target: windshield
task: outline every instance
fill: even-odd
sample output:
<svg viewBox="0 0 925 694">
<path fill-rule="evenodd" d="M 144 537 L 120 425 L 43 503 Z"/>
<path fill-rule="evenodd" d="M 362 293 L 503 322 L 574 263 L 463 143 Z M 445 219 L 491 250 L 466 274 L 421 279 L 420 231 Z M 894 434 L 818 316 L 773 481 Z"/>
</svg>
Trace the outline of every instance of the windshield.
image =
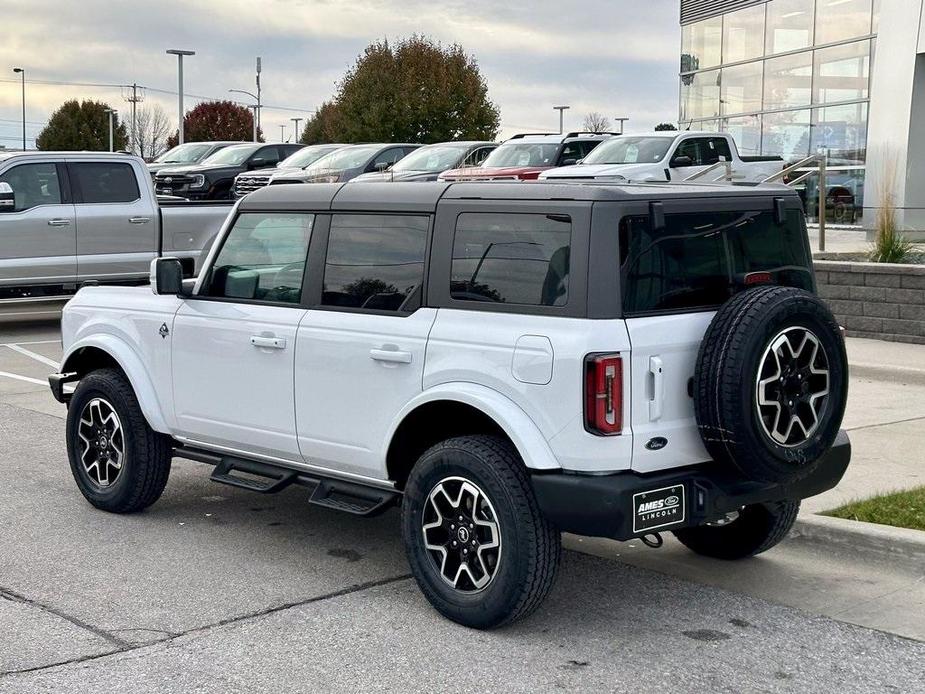
<svg viewBox="0 0 925 694">
<path fill-rule="evenodd" d="M 207 165 L 225 165 L 232 166 L 241 164 L 252 154 L 259 148 L 259 146 L 249 145 L 239 145 L 237 146 L 229 146 L 215 153 L 203 160 L 202 164 Z"/>
<path fill-rule="evenodd" d="M 484 167 L 516 167 L 553 166 L 560 146 L 557 142 L 546 144 L 521 142 L 509 142 L 501 145 L 488 156 L 482 165 Z"/>
<path fill-rule="evenodd" d="M 304 168 L 312 164 L 322 157 L 341 147 L 336 145 L 334 146 L 309 146 L 299 150 L 278 164 L 280 168 Z"/>
<path fill-rule="evenodd" d="M 309 171 L 332 170 L 345 170 L 359 167 L 365 164 L 369 158 L 382 148 L 377 145 L 372 146 L 351 146 L 328 154 L 320 158 L 308 168 Z"/>
<path fill-rule="evenodd" d="M 609 140 L 597 147 L 584 158 L 581 164 L 625 164 L 658 162 L 663 159 L 675 137 L 634 137 L 620 136 Z"/>
<path fill-rule="evenodd" d="M 203 157 L 212 149 L 213 145 L 204 143 L 189 143 L 181 145 L 175 147 L 162 154 L 153 161 L 156 163 L 192 163 L 197 162 Z"/>
<path fill-rule="evenodd" d="M 468 148 L 467 144 L 460 146 L 442 145 L 432 145 L 419 148 L 396 163 L 393 168 L 394 172 L 413 171 L 441 172 L 453 167 Z"/>
</svg>

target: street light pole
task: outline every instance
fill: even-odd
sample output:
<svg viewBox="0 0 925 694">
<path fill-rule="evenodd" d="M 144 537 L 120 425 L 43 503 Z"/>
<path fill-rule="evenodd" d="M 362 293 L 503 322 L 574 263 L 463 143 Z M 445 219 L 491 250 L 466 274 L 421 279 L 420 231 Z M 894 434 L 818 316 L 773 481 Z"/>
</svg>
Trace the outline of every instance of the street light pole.
<svg viewBox="0 0 925 694">
<path fill-rule="evenodd" d="M 614 118 L 615 122 L 619 122 L 620 126 L 619 134 L 622 135 L 624 131 L 624 123 L 630 119 L 627 117 L 616 117 Z"/>
<path fill-rule="evenodd" d="M 289 119 L 294 122 L 295 127 L 294 132 L 294 142 L 299 142 L 299 134 L 300 132 L 299 127 L 299 123 L 305 119 L 298 117 Z"/>
<path fill-rule="evenodd" d="M 261 98 L 261 84 L 260 77 L 262 70 L 262 61 L 259 55 L 256 59 L 256 100 L 255 115 L 258 129 L 260 126 Z"/>
<path fill-rule="evenodd" d="M 26 152 L 26 122 L 25 99 L 25 71 L 23 68 L 13 67 L 13 72 L 21 75 L 22 91 L 22 150 Z"/>
<path fill-rule="evenodd" d="M 165 53 L 178 56 L 178 112 L 179 116 L 178 133 L 178 144 L 184 144 L 184 92 L 183 69 L 183 57 L 195 55 L 195 51 L 182 50 L 178 49 L 169 49 Z"/>
<path fill-rule="evenodd" d="M 282 123 L 279 127 L 281 128 L 281 135 L 280 142 L 285 142 L 285 131 L 286 125 Z"/>
<path fill-rule="evenodd" d="M 559 134 L 563 134 L 564 130 L 564 111 L 570 109 L 570 106 L 566 105 L 560 106 L 554 106 L 553 109 L 559 111 Z"/>
<path fill-rule="evenodd" d="M 258 115 L 260 106 L 259 105 L 259 96 L 247 91 L 238 89 L 228 89 L 229 93 L 237 93 L 244 94 L 256 100 L 258 104 L 247 107 L 253 109 L 254 113 L 253 122 L 253 142 L 258 142 Z"/>
<path fill-rule="evenodd" d="M 112 152 L 114 151 L 114 144 L 113 121 L 113 115 L 115 111 L 111 109 L 106 109 L 108 119 L 109 131 L 109 151 Z"/>
</svg>

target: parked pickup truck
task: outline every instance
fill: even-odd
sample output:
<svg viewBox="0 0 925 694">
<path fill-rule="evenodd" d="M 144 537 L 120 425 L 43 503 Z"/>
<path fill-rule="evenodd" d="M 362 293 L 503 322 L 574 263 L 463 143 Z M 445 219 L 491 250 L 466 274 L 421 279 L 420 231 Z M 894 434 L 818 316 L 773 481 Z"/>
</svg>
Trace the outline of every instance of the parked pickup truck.
<svg viewBox="0 0 925 694">
<path fill-rule="evenodd" d="M 655 181 L 681 181 L 723 160 L 730 162 L 731 180 L 757 182 L 783 169 L 783 159 L 773 156 L 740 156 L 733 138 L 728 133 L 702 132 L 684 132 L 667 134 L 663 132 L 623 136 L 606 141 L 575 165 L 551 169 L 540 174 L 540 180 L 598 180 L 642 182 Z M 717 170 L 715 176 L 707 174 L 706 182 L 719 177 L 725 172 Z"/>
<path fill-rule="evenodd" d="M 66 442 L 72 475 L 89 504 L 113 513 L 136 512 L 154 503 L 164 490 L 174 456 L 213 465 L 212 481 L 267 494 L 295 485 L 309 488 L 308 504 L 366 516 L 400 504 L 402 537 L 411 571 L 427 599 L 444 615 L 470 627 L 491 628 L 530 614 L 550 591 L 560 561 L 560 532 L 660 544 L 669 531 L 694 552 L 718 559 L 741 559 L 766 551 L 787 536 L 803 499 L 836 486 L 850 461 L 850 443 L 840 428 L 848 387 L 845 345 L 837 323 L 817 292 L 801 201 L 787 186 L 399 182 L 387 185 L 332 184 L 267 186 L 240 200 L 196 280 L 184 280 L 176 259 L 153 260 L 151 288 L 82 288 L 62 312 L 63 361 L 49 383 L 56 399 L 68 402 Z M 123 526 L 126 532 L 159 518 L 145 515 Z"/>
<path fill-rule="evenodd" d="M 150 261 L 163 253 L 180 258 L 187 275 L 196 272 L 203 249 L 208 249 L 229 212 L 231 203 L 157 202 L 146 165 L 140 158 L 121 154 L 80 152 L 27 152 L 0 155 L 0 302 L 13 303 L 72 294 L 80 284 L 90 281 L 122 284 L 147 282 Z"/>
</svg>

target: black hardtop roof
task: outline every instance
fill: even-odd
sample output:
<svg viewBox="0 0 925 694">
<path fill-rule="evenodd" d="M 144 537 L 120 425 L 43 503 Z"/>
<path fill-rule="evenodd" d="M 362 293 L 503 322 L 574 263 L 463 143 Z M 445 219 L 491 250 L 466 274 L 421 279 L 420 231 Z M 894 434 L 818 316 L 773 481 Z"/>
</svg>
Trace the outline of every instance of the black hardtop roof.
<svg viewBox="0 0 925 694">
<path fill-rule="evenodd" d="M 422 182 L 303 184 L 270 185 L 260 189 L 243 198 L 239 208 L 243 211 L 268 210 L 317 210 L 407 212 L 434 212 L 438 201 L 471 199 L 492 200 L 559 200 L 629 202 L 706 197 L 766 197 L 797 196 L 795 189 L 782 184 L 746 185 L 675 183 L 610 184 L 602 183 L 500 182 Z"/>
</svg>

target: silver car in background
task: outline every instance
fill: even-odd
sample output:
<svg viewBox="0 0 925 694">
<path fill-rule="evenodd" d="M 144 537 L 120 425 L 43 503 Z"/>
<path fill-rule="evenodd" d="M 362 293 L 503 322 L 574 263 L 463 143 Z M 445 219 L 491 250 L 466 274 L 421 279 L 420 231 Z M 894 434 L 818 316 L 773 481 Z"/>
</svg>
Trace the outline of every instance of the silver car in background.
<svg viewBox="0 0 925 694">
<path fill-rule="evenodd" d="M 297 174 L 310 166 L 322 157 L 346 146 L 342 144 L 321 144 L 306 146 L 282 161 L 274 169 L 250 171 L 239 174 L 235 179 L 233 188 L 235 197 L 239 198 L 269 184 L 270 178 L 275 175 L 288 174 Z"/>
<path fill-rule="evenodd" d="M 346 146 L 319 159 L 306 169 L 291 173 L 275 173 L 270 180 L 270 185 L 293 183 L 327 183 L 346 182 L 364 173 L 384 171 L 422 145 L 412 143 L 372 143 Z"/>
</svg>

